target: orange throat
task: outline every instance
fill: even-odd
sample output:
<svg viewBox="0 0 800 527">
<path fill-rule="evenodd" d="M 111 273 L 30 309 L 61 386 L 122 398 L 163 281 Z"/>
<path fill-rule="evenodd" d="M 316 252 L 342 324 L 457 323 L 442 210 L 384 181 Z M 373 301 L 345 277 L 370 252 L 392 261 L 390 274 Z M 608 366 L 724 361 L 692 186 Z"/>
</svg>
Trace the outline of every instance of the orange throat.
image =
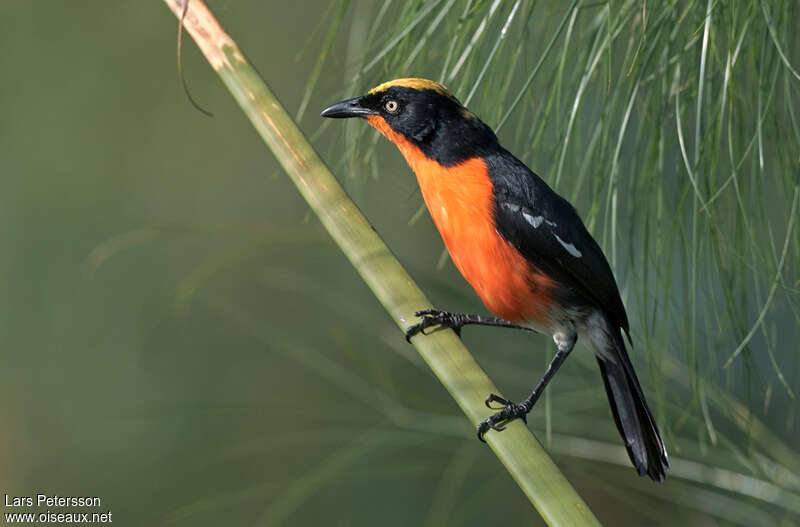
<svg viewBox="0 0 800 527">
<path fill-rule="evenodd" d="M 416 175 L 426 205 L 455 265 L 483 301 L 487 308 L 501 318 L 517 323 L 529 321 L 547 325 L 554 282 L 533 268 L 526 258 L 496 231 L 494 217 L 494 189 L 485 159 L 471 158 L 448 168 L 429 158 L 415 145 L 391 128 L 381 116 L 368 116 L 368 122 L 397 146 Z"/>
</svg>

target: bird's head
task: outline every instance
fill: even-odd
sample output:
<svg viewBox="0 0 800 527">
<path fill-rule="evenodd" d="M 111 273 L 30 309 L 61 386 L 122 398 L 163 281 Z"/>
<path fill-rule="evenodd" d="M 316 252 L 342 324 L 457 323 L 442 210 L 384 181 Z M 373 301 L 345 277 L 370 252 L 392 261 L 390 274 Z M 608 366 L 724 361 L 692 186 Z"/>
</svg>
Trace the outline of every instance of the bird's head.
<svg viewBox="0 0 800 527">
<path fill-rule="evenodd" d="M 321 113 L 321 117 L 338 118 L 363 117 L 381 133 L 398 146 L 407 159 L 421 154 L 444 165 L 453 165 L 470 158 L 481 157 L 497 146 L 497 139 L 491 129 L 470 112 L 442 85 L 431 80 L 416 78 L 405 78 L 386 82 L 370 90 L 364 95 L 333 104 Z"/>
</svg>

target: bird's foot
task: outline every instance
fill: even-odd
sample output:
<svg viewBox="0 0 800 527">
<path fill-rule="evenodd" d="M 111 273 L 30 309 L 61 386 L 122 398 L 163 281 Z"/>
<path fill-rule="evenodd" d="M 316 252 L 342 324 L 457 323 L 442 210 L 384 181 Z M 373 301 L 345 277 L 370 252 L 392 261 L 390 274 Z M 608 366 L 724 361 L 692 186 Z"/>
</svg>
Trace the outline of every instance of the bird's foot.
<svg viewBox="0 0 800 527">
<path fill-rule="evenodd" d="M 406 342 L 410 342 L 411 337 L 419 333 L 426 335 L 425 329 L 435 326 L 453 329 L 460 337 L 460 331 L 466 321 L 465 315 L 457 313 L 452 313 L 434 309 L 427 309 L 413 313 L 417 317 L 421 317 L 421 321 L 407 328 L 405 334 Z"/>
<path fill-rule="evenodd" d="M 477 433 L 478 439 L 485 443 L 484 435 L 491 429 L 497 431 L 503 431 L 506 424 L 518 417 L 527 423 L 526 417 L 531 408 L 526 402 L 520 403 L 515 403 L 492 393 L 486 398 L 485 403 L 488 408 L 493 409 L 498 409 L 490 404 L 492 403 L 499 403 L 502 409 L 480 423 L 477 427 Z"/>
</svg>

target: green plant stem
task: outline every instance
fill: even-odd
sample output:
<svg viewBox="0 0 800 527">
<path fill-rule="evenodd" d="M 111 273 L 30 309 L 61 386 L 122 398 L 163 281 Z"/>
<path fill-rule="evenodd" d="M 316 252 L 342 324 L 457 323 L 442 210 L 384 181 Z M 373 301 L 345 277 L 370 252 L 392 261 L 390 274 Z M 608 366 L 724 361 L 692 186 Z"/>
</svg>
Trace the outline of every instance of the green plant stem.
<svg viewBox="0 0 800 527">
<path fill-rule="evenodd" d="M 205 56 L 335 241 L 401 329 L 413 323 L 415 311 L 430 307 L 430 303 L 350 199 L 261 78 L 248 63 L 235 43 L 225 32 L 202 1 L 192 0 L 183 23 Z M 504 432 L 487 434 L 488 443 L 547 523 L 554 526 L 574 526 L 599 525 L 598 521 L 523 423 L 517 421 L 511 423 Z M 448 330 L 412 339 L 414 346 L 471 421 L 477 423 L 489 414 L 483 402 L 488 393 L 499 391 L 453 332 Z M 164 0 L 178 17 L 183 9 L 182 0 Z"/>
</svg>

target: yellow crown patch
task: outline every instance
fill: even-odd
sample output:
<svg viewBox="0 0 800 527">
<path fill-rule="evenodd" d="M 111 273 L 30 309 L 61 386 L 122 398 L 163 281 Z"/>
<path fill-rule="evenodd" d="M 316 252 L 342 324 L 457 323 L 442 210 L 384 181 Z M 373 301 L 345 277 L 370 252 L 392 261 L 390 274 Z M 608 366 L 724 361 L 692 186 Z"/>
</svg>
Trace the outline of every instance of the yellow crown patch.
<svg viewBox="0 0 800 527">
<path fill-rule="evenodd" d="M 437 82 L 421 78 L 402 78 L 382 83 L 369 91 L 368 94 L 372 94 L 381 92 L 393 87 L 405 87 L 420 90 L 429 89 L 449 98 L 455 99 L 455 97 L 449 92 L 445 86 Z"/>
</svg>

